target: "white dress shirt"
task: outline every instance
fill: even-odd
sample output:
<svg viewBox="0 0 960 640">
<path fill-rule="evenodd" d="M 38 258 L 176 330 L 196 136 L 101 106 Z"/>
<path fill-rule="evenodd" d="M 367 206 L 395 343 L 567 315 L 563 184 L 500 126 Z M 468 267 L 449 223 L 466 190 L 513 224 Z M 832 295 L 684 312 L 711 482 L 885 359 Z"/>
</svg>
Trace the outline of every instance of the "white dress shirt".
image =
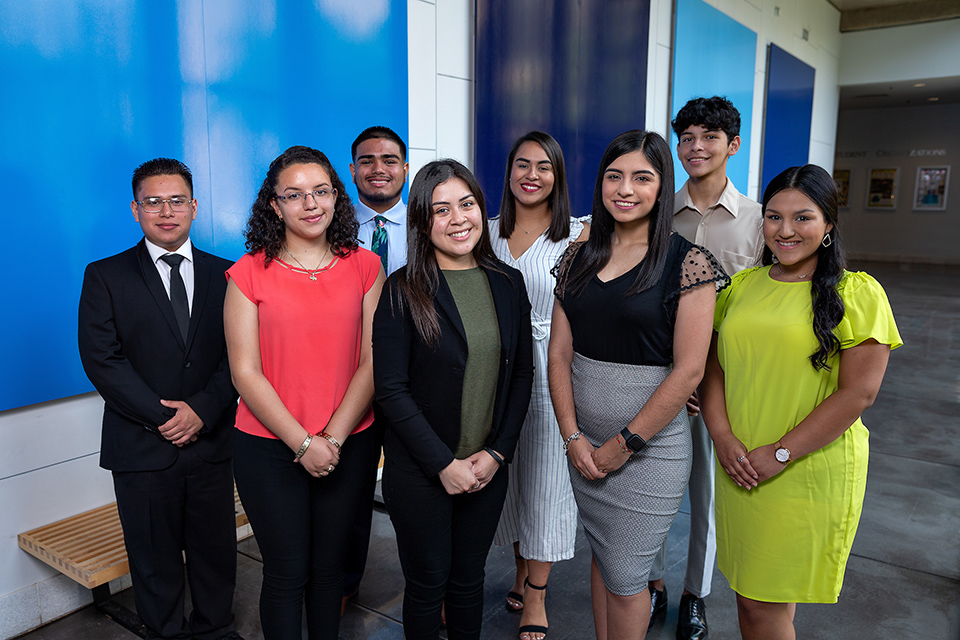
<svg viewBox="0 0 960 640">
<path fill-rule="evenodd" d="M 407 234 L 406 205 L 402 200 L 381 215 L 358 200 L 355 204 L 357 219 L 360 224 L 358 238 L 362 247 L 372 251 L 372 238 L 376 227 L 375 216 L 382 215 L 386 220 L 385 229 L 387 233 L 387 276 L 406 264 L 407 256 Z"/>
<path fill-rule="evenodd" d="M 728 275 L 759 264 L 763 244 L 762 229 L 762 208 L 760 204 L 747 198 L 738 192 L 728 177 L 726 185 L 717 203 L 707 208 L 706 212 L 698 211 L 689 194 L 687 181 L 676 194 L 675 205 L 674 229 L 689 241 L 703 246 L 717 258 Z"/>
<path fill-rule="evenodd" d="M 172 253 L 181 255 L 185 258 L 179 266 L 179 272 L 184 283 L 189 309 L 192 316 L 192 306 L 194 294 L 194 269 L 192 244 L 189 238 L 173 253 L 154 244 L 145 238 L 145 246 L 159 274 L 168 297 L 170 296 L 170 276 L 172 267 L 162 260 L 162 256 Z"/>
</svg>

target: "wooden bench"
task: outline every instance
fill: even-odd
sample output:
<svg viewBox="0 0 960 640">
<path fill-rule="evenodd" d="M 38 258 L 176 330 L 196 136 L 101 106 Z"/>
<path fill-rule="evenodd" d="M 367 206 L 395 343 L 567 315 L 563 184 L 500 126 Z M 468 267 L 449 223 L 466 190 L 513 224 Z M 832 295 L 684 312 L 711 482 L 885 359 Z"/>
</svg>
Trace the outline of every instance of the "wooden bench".
<svg viewBox="0 0 960 640">
<path fill-rule="evenodd" d="M 110 602 L 109 581 L 129 574 L 129 565 L 116 503 L 111 503 L 18 535 L 19 547 L 59 571 L 93 592 L 94 602 L 101 611 L 143 637 L 142 625 L 132 612 Z M 234 491 L 236 523 L 238 529 L 249 523 L 235 487 Z M 238 541 L 253 534 L 246 530 L 238 535 Z"/>
</svg>

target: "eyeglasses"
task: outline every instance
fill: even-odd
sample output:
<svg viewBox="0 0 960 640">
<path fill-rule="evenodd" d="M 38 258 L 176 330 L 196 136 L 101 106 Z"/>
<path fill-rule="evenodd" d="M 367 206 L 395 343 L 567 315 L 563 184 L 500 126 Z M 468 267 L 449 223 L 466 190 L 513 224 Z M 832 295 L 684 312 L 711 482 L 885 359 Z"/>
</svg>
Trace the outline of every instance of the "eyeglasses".
<svg viewBox="0 0 960 640">
<path fill-rule="evenodd" d="M 188 209 L 192 200 L 189 198 L 179 196 L 168 199 L 156 198 L 146 198 L 136 203 L 142 207 L 145 212 L 152 213 L 158 213 L 162 211 L 165 203 L 169 205 L 170 209 L 175 212 L 183 212 Z"/>
<path fill-rule="evenodd" d="M 306 202 L 306 196 L 313 196 L 316 201 L 327 201 L 335 197 L 337 193 L 336 189 L 330 189 L 320 189 L 309 192 L 291 192 L 284 195 L 275 194 L 276 199 L 282 202 L 294 205 L 302 204 Z"/>
</svg>

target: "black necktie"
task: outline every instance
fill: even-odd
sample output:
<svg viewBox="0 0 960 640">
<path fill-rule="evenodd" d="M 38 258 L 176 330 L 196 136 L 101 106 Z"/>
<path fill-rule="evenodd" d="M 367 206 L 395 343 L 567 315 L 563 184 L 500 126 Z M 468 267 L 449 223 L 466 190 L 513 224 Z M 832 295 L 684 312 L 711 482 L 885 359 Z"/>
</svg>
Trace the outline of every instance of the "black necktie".
<svg viewBox="0 0 960 640">
<path fill-rule="evenodd" d="M 185 285 L 180 273 L 179 268 L 180 263 L 185 259 L 184 256 L 176 254 L 166 254 L 160 258 L 169 265 L 171 269 L 170 274 L 170 298 L 174 312 L 184 343 L 186 343 L 190 317 L 189 308 Z"/>
</svg>

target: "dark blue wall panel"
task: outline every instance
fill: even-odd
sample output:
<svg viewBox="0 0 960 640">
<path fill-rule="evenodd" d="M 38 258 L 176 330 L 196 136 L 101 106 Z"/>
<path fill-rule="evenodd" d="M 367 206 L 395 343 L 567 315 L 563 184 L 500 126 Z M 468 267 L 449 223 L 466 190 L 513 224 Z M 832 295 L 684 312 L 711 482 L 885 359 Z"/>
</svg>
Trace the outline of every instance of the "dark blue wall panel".
<svg viewBox="0 0 960 640">
<path fill-rule="evenodd" d="M 815 69 L 771 43 L 768 54 L 766 100 L 761 179 L 761 196 L 770 180 L 788 167 L 807 164 L 809 158 Z"/>
<path fill-rule="evenodd" d="M 243 251 L 242 228 L 270 160 L 291 144 L 306 144 L 326 151 L 344 180 L 349 183 L 350 143 L 362 128 L 382 123 L 407 136 L 407 6 L 403 0 L 356 4 L 344 13 L 339 3 L 306 0 L 134 2 L 123 0 L 21 0 L 0 3 L 0 184 L 6 196 L 7 268 L 0 285 L 7 310 L 0 317 L 0 411 L 91 390 L 80 366 L 76 343 L 77 304 L 85 264 L 132 246 L 142 235 L 130 212 L 130 175 L 137 164 L 157 156 L 180 157 L 192 168 L 199 211 L 191 235 L 198 246 L 235 260 Z"/>
<path fill-rule="evenodd" d="M 622 131 L 644 128 L 645 118 L 649 0 L 478 0 L 476 46 L 476 172 L 490 205 L 490 215 L 496 215 L 501 197 L 507 154 L 515 139 L 531 130 L 540 129 L 554 136 L 564 149 L 574 216 L 589 215 L 598 163 L 607 144 Z"/>
</svg>

